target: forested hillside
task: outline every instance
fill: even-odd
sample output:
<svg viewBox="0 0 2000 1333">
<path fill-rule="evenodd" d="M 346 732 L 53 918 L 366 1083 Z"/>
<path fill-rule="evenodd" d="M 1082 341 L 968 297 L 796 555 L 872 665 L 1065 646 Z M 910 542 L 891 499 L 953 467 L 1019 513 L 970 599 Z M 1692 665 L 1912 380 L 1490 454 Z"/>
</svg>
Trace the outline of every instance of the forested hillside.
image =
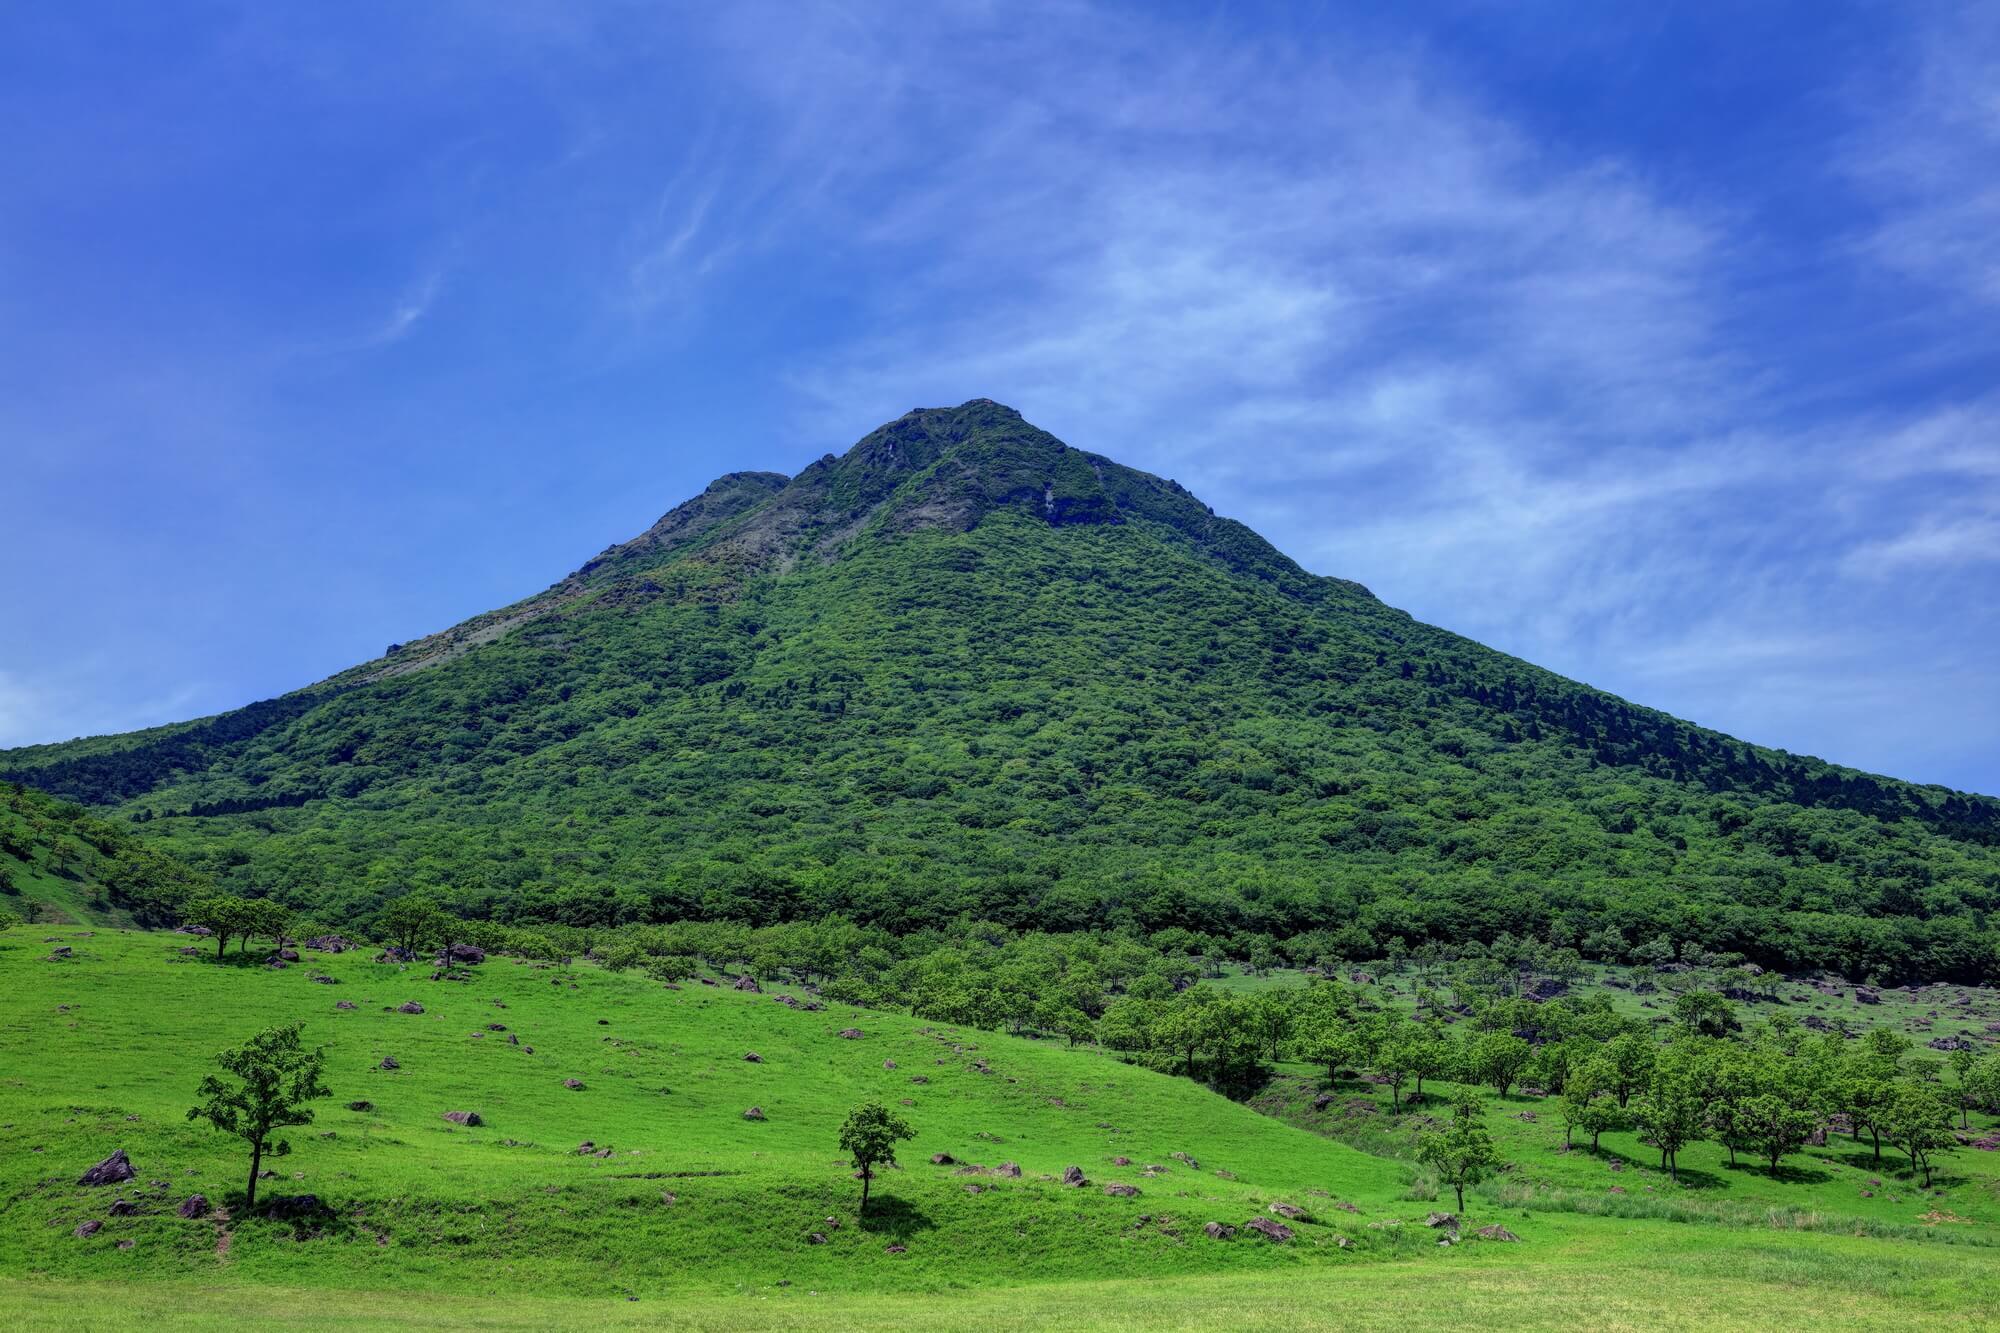
<svg viewBox="0 0 2000 1333">
<path fill-rule="evenodd" d="M 362 918 L 407 889 L 432 889 L 464 913 L 518 923 L 846 918 L 908 932 L 965 916 L 1023 929 L 1190 928 L 1246 951 L 1258 937 L 1341 931 L 1354 957 L 1421 942 L 1535 935 L 1607 958 L 1656 939 L 1739 953 L 1771 965 L 1972 979 L 2000 973 L 1992 911 L 2000 894 L 2000 801 L 1880 778 L 1744 743 L 1606 695 L 1409 618 L 1347 581 L 1315 577 L 1178 486 L 1066 446 L 996 403 L 912 413 L 793 477 L 736 473 L 544 592 L 289 696 L 175 728 L 0 753 L 0 774 L 99 810 L 233 891 L 276 896 L 327 921 Z"/>
</svg>

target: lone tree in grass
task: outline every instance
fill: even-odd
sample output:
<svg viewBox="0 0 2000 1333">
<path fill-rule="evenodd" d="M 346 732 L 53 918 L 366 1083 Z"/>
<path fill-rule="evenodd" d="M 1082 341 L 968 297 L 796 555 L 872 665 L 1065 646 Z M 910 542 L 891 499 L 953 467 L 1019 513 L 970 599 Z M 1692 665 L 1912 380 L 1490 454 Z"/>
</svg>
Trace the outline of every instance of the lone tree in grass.
<svg viewBox="0 0 2000 1333">
<path fill-rule="evenodd" d="M 1418 1158 L 1454 1188 L 1459 1212 L 1464 1212 L 1463 1192 L 1466 1185 L 1483 1179 L 1499 1160 L 1484 1122 L 1484 1107 L 1477 1098 L 1468 1095 L 1456 1102 L 1451 1121 L 1438 1131 L 1424 1134 L 1418 1143 Z"/>
<path fill-rule="evenodd" d="M 290 1154 L 289 1142 L 270 1138 L 275 1130 L 311 1123 L 315 1115 L 305 1103 L 331 1095 L 321 1080 L 323 1053 L 319 1047 L 307 1051 L 300 1043 L 301 1024 L 267 1028 L 241 1047 L 219 1053 L 217 1063 L 233 1082 L 208 1074 L 197 1091 L 204 1103 L 187 1111 L 188 1120 L 208 1120 L 216 1129 L 245 1139 L 252 1147 L 245 1207 L 254 1207 L 261 1160 L 267 1151 L 278 1156 Z"/>
<path fill-rule="evenodd" d="M 875 1166 L 895 1164 L 895 1143 L 915 1137 L 909 1124 L 877 1103 L 866 1102 L 851 1111 L 840 1131 L 839 1146 L 850 1156 L 863 1184 L 860 1211 L 865 1213 Z"/>
</svg>

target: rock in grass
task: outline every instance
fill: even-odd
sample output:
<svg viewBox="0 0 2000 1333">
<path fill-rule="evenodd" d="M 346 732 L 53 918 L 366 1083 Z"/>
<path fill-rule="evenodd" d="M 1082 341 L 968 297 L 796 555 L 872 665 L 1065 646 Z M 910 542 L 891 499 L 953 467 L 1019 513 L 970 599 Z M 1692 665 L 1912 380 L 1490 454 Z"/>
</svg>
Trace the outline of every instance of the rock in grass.
<svg viewBox="0 0 2000 1333">
<path fill-rule="evenodd" d="M 72 1234 L 78 1238 L 89 1238 L 102 1229 L 103 1223 L 99 1220 L 87 1220 L 76 1227 Z"/>
<path fill-rule="evenodd" d="M 1288 1203 L 1276 1202 L 1269 1205 L 1269 1211 L 1281 1217 L 1294 1220 L 1301 1219 L 1307 1216 L 1305 1209 Z"/>
<path fill-rule="evenodd" d="M 335 1006 L 336 1010 L 349 1011 L 353 1010 L 357 1008 L 355 1002 L 346 1000 L 336 1002 Z"/>
<path fill-rule="evenodd" d="M 1221 1240 L 1232 1238 L 1236 1233 L 1236 1228 L 1219 1222 L 1212 1221 L 1205 1224 L 1203 1230 L 1206 1235 L 1212 1239 Z"/>
<path fill-rule="evenodd" d="M 1288 1227 L 1271 1219 L 1259 1216 L 1248 1220 L 1244 1225 L 1245 1229 L 1256 1232 L 1274 1243 L 1283 1243 L 1292 1240 L 1295 1233 Z"/>
<path fill-rule="evenodd" d="M 1141 1193 L 1139 1187 L 1128 1184 L 1118 1183 L 1113 1183 L 1104 1186 L 1103 1191 L 1106 1195 L 1116 1197 L 1138 1197 Z"/>
<path fill-rule="evenodd" d="M 574 1091 L 578 1091 L 585 1090 L 586 1085 L 580 1080 L 573 1078 L 567 1078 L 563 1080 L 563 1086 L 567 1089 Z"/>
<path fill-rule="evenodd" d="M 466 1127 L 478 1127 L 484 1123 L 478 1112 L 458 1110 L 443 1113 L 442 1118 L 449 1122 Z"/>
<path fill-rule="evenodd" d="M 1425 1223 L 1426 1227 L 1447 1229 L 1456 1232 L 1459 1228 L 1459 1222 L 1456 1215 L 1448 1212 L 1434 1211 L 1426 1216 Z"/>
<path fill-rule="evenodd" d="M 197 1193 L 188 1197 L 177 1209 L 178 1216 L 185 1219 L 199 1219 L 207 1216 L 212 1208 L 205 1196 Z"/>
<path fill-rule="evenodd" d="M 352 1101 L 346 1104 L 346 1109 L 357 1112 L 371 1112 L 374 1108 L 372 1102 L 363 1099 Z"/>
<path fill-rule="evenodd" d="M 117 1184 L 134 1179 L 136 1175 L 125 1150 L 117 1149 L 109 1156 L 90 1168 L 78 1178 L 77 1184 L 85 1186 L 101 1186 Z"/>
<path fill-rule="evenodd" d="M 379 1064 L 379 1069 L 387 1071 L 393 1071 L 400 1068 L 400 1063 L 392 1056 L 385 1056 Z"/>
<path fill-rule="evenodd" d="M 138 1210 L 136 1204 L 122 1197 L 113 1202 L 107 1210 L 110 1216 L 120 1217 L 136 1215 Z"/>
<path fill-rule="evenodd" d="M 398 1007 L 398 1012 L 406 1014 L 420 1015 L 424 1013 L 425 1009 L 423 1005 L 414 1001 L 409 1001 Z"/>
<path fill-rule="evenodd" d="M 1086 1186 L 1088 1182 L 1083 1171 L 1079 1166 L 1072 1165 L 1065 1168 L 1062 1174 L 1062 1182 L 1065 1186 L 1076 1187 Z"/>
<path fill-rule="evenodd" d="M 940 1152 L 932 1155 L 929 1161 L 934 1165 L 956 1165 L 958 1160 L 949 1153 Z"/>
<path fill-rule="evenodd" d="M 1479 1229 L 1474 1233 L 1476 1237 L 1483 1240 L 1503 1242 L 1519 1242 L 1519 1237 L 1503 1226 L 1498 1224 L 1493 1224 Z"/>
<path fill-rule="evenodd" d="M 751 1051 L 745 1053 L 743 1057 L 744 1061 L 750 1063 L 763 1063 L 763 1057 L 757 1052 Z"/>
<path fill-rule="evenodd" d="M 760 1107 L 752 1106 L 743 1113 L 742 1118 L 747 1121 L 761 1122 L 766 1120 L 766 1115 Z"/>
<path fill-rule="evenodd" d="M 882 1067 L 886 1070 L 893 1070 L 897 1067 L 894 1059 L 885 1059 Z"/>
<path fill-rule="evenodd" d="M 994 1168 L 994 1174 L 1005 1177 L 1018 1178 L 1022 1175 L 1022 1169 L 1017 1163 L 1005 1162 Z"/>
<path fill-rule="evenodd" d="M 846 1028 L 839 1031 L 837 1035 L 843 1039 L 851 1040 L 860 1039 L 863 1035 L 862 1031 L 856 1028 Z"/>
<path fill-rule="evenodd" d="M 736 990 L 749 993 L 761 993 L 761 987 L 751 976 L 745 975 L 738 978 L 733 985 Z"/>
</svg>

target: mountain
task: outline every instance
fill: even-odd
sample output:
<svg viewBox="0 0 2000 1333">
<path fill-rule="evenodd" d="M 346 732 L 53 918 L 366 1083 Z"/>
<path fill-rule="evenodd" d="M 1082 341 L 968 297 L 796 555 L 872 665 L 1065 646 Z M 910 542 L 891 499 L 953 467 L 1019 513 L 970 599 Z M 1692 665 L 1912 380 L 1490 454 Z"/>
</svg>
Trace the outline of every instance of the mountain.
<svg viewBox="0 0 2000 1333">
<path fill-rule="evenodd" d="M 734 472 L 546 590 L 283 697 L 184 725 L 0 753 L 0 775 L 99 809 L 230 889 L 275 894 L 329 919 L 363 916 L 407 888 L 435 888 L 472 915 L 585 924 L 695 916 L 763 921 L 837 913 L 907 931 L 966 915 L 1024 928 L 1183 928 L 1235 939 L 1329 930 L 1352 950 L 1532 932 L 1606 952 L 1652 940 L 1740 951 L 1773 965 L 1961 978 L 1999 972 L 2000 801 L 1891 780 L 1748 744 L 1583 686 L 1408 617 L 1352 581 L 1315 576 L 1175 484 L 1071 447 L 984 399 L 911 413 L 798 473 Z"/>
</svg>

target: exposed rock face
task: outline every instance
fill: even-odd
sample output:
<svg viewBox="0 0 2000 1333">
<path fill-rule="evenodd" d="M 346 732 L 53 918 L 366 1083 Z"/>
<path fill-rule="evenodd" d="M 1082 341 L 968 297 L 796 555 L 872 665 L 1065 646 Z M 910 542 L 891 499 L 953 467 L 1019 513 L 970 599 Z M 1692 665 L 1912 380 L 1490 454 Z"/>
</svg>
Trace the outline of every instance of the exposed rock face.
<svg viewBox="0 0 2000 1333">
<path fill-rule="evenodd" d="M 1292 1229 L 1271 1219 L 1259 1216 L 1248 1220 L 1244 1225 L 1244 1229 L 1256 1232 L 1274 1243 L 1282 1243 L 1290 1241 L 1294 1236 Z"/>
<path fill-rule="evenodd" d="M 78 1178 L 77 1184 L 85 1186 L 101 1186 L 118 1184 L 134 1179 L 136 1175 L 125 1150 L 117 1149 L 109 1156 L 90 1168 Z"/>
</svg>

